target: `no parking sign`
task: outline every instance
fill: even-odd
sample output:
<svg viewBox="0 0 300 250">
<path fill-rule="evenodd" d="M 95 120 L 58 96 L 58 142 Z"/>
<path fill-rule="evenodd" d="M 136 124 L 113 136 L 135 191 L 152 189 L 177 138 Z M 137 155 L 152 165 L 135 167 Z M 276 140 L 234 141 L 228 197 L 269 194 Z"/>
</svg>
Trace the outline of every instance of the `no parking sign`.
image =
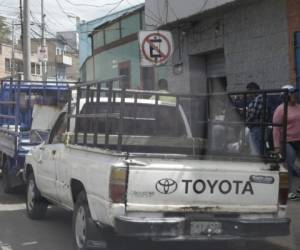
<svg viewBox="0 0 300 250">
<path fill-rule="evenodd" d="M 141 65 L 145 67 L 158 66 L 166 63 L 172 54 L 173 52 L 173 41 L 171 32 L 165 31 L 141 31 L 139 34 L 139 40 L 141 55 Z"/>
</svg>

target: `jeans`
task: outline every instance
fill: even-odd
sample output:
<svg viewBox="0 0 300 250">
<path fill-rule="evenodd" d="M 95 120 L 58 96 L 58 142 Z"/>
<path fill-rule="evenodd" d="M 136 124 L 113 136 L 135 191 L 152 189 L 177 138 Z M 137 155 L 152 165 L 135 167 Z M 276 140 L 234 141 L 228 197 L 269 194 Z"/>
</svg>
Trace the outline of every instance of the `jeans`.
<svg viewBox="0 0 300 250">
<path fill-rule="evenodd" d="M 260 127 L 252 127 L 251 129 L 250 127 L 249 140 L 250 152 L 252 156 L 257 156 L 263 153 L 262 150 L 262 131 Z"/>
<path fill-rule="evenodd" d="M 295 168 L 295 162 L 297 157 L 297 153 L 294 148 L 293 148 L 291 144 L 287 143 L 286 146 L 286 163 L 288 171 L 289 179 L 289 192 L 293 192 L 293 181 L 292 183 L 293 177 L 293 172 Z"/>
</svg>

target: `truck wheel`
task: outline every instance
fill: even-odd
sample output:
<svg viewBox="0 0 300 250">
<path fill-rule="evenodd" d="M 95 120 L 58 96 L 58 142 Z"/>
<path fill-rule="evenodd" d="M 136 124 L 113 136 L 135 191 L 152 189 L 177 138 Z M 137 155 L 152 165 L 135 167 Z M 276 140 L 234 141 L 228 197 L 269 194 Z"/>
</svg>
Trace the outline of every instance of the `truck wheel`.
<svg viewBox="0 0 300 250">
<path fill-rule="evenodd" d="M 86 194 L 83 190 L 77 197 L 74 209 L 73 216 L 73 246 L 75 250 L 86 250 L 91 249 L 100 248 L 104 250 L 110 250 L 115 249 L 110 243 L 110 233 L 105 233 L 95 226 L 97 225 L 92 221 L 91 215 L 88 204 Z"/>
<path fill-rule="evenodd" d="M 36 186 L 35 180 L 33 174 L 30 174 L 28 178 L 27 185 L 26 202 L 26 206 L 27 214 L 30 219 L 37 220 L 42 219 L 45 217 L 47 210 L 48 204 L 46 200 L 42 197 L 41 196 L 39 191 Z"/>
<path fill-rule="evenodd" d="M 14 189 L 11 184 L 9 176 L 9 170 L 11 167 L 11 162 L 10 158 L 7 158 L 4 164 L 2 171 L 2 181 L 3 189 L 5 193 L 13 193 Z"/>
</svg>

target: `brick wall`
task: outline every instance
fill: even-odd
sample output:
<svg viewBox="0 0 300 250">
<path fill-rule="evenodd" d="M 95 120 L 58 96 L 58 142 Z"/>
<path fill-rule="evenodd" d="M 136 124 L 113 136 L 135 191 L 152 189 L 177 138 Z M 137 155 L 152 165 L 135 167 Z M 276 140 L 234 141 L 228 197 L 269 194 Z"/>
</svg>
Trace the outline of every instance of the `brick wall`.
<svg viewBox="0 0 300 250">
<path fill-rule="evenodd" d="M 295 48 L 294 44 L 295 44 L 294 38 L 294 34 L 296 31 L 300 31 L 300 0 L 287 0 L 287 13 L 288 23 L 289 43 L 289 55 L 290 75 L 290 82 L 292 83 L 296 82 L 295 57 Z"/>
</svg>

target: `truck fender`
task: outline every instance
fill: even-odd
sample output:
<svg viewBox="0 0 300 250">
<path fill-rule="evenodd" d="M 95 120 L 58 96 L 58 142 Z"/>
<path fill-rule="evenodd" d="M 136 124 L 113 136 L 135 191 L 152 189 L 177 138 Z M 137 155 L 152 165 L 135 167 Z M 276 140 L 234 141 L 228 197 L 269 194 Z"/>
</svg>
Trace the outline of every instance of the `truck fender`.
<svg viewBox="0 0 300 250">
<path fill-rule="evenodd" d="M 73 207 L 75 206 L 76 200 L 77 199 L 79 194 L 83 191 L 86 193 L 87 200 L 91 214 L 92 219 L 94 219 L 96 217 L 95 212 L 93 208 L 93 205 L 92 207 L 89 198 L 89 196 L 84 185 L 80 180 L 72 178 L 70 182 L 70 186 L 71 194 L 73 202 Z"/>
</svg>

